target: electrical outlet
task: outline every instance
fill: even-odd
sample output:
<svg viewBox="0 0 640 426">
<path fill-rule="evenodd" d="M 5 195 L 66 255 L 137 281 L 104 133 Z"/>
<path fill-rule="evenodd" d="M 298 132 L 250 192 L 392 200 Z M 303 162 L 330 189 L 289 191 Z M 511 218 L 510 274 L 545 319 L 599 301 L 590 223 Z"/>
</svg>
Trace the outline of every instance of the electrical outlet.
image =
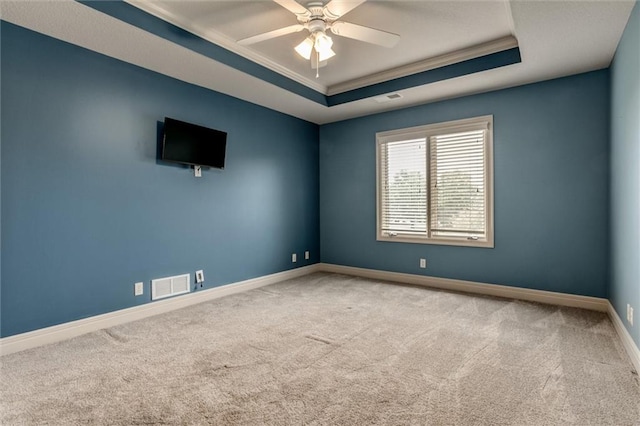
<svg viewBox="0 0 640 426">
<path fill-rule="evenodd" d="M 634 311 L 633 307 L 629 306 L 629 322 L 633 327 L 634 321 Z"/>
<path fill-rule="evenodd" d="M 204 275 L 203 270 L 197 270 L 195 273 L 196 284 L 197 283 L 199 284 L 204 282 Z"/>
<path fill-rule="evenodd" d="M 420 260 L 419 266 L 420 264 L 420 268 L 426 268 L 427 266 L 426 259 L 422 258 Z"/>
<path fill-rule="evenodd" d="M 304 256 L 305 256 L 305 260 L 309 260 L 310 256 L 310 252 L 309 251 L 305 251 Z"/>
<path fill-rule="evenodd" d="M 144 287 L 144 286 L 143 282 L 138 282 L 134 284 L 134 295 L 136 296 L 143 295 Z"/>
<path fill-rule="evenodd" d="M 296 263 L 297 261 L 297 255 L 298 254 L 294 253 L 292 255 L 292 263 Z"/>
<path fill-rule="evenodd" d="M 627 304 L 626 315 L 626 319 L 629 323 L 630 321 L 630 308 L 631 308 L 630 304 Z"/>
</svg>

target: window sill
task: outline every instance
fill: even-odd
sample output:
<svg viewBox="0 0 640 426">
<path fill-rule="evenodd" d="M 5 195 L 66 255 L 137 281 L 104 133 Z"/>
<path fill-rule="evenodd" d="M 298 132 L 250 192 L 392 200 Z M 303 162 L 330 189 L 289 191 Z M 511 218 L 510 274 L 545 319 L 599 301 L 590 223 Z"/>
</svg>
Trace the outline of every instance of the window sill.
<svg viewBox="0 0 640 426">
<path fill-rule="evenodd" d="M 494 248 L 494 242 L 486 240 L 476 240 L 450 239 L 440 239 L 420 237 L 401 236 L 401 235 L 390 237 L 391 236 L 378 235 L 376 241 L 420 244 L 441 245 L 486 248 Z"/>
</svg>

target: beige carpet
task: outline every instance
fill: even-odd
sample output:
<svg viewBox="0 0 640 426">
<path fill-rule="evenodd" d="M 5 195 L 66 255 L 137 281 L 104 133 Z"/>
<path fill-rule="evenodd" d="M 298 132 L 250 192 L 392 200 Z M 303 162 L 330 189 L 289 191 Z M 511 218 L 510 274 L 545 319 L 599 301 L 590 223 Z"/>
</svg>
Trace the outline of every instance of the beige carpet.
<svg viewBox="0 0 640 426">
<path fill-rule="evenodd" d="M 152 424 L 343 425 L 640 425 L 640 383 L 606 315 L 589 311 L 430 290 L 332 274 L 318 273 L 35 349 L 2 357 L 0 425 Z"/>
</svg>

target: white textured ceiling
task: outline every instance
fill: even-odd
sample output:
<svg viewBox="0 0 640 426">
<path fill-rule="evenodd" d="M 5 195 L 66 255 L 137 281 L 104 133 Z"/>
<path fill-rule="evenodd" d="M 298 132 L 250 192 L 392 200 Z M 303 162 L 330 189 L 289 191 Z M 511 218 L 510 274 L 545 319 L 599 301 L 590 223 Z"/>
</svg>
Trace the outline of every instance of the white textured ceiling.
<svg viewBox="0 0 640 426">
<path fill-rule="evenodd" d="M 325 123 L 407 106 L 519 85 L 604 68 L 609 66 L 635 1 L 539 1 L 521 0 L 481 2 L 441 1 L 369 1 L 344 16 L 343 20 L 398 33 L 403 37 L 396 48 L 388 49 L 335 37 L 337 57 L 330 60 L 328 66 L 321 69 L 321 81 L 314 80 L 309 65 L 292 54 L 292 46 L 300 41 L 293 35 L 252 46 L 243 56 L 272 65 L 273 69 L 320 90 L 365 77 L 369 74 L 391 69 L 510 34 L 517 38 L 522 57 L 522 63 L 403 90 L 401 99 L 381 104 L 370 98 L 331 107 L 323 106 L 118 20 L 75 1 L 2 1 L 1 5 L 2 19 L 136 65 L 317 123 Z M 181 26 L 196 33 L 207 30 L 209 39 L 226 40 L 227 47 L 243 55 L 242 49 L 233 49 L 234 40 L 295 23 L 295 17 L 270 0 L 255 1 L 151 2 L 157 10 L 164 9 L 165 19 L 185 21 Z"/>
</svg>

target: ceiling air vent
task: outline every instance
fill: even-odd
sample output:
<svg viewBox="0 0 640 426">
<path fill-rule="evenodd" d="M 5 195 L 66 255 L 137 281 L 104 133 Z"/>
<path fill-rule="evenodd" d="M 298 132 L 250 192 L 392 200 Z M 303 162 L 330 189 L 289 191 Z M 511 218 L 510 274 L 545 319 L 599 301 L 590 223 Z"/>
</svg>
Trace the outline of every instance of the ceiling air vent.
<svg viewBox="0 0 640 426">
<path fill-rule="evenodd" d="M 190 274 L 184 274 L 186 275 L 181 275 L 151 280 L 152 300 L 155 300 L 180 294 L 187 293 L 190 291 Z"/>
<path fill-rule="evenodd" d="M 399 99 L 403 97 L 400 93 L 390 93 L 392 94 L 388 94 L 381 96 L 375 97 L 374 100 L 379 103 L 383 103 Z"/>
</svg>

